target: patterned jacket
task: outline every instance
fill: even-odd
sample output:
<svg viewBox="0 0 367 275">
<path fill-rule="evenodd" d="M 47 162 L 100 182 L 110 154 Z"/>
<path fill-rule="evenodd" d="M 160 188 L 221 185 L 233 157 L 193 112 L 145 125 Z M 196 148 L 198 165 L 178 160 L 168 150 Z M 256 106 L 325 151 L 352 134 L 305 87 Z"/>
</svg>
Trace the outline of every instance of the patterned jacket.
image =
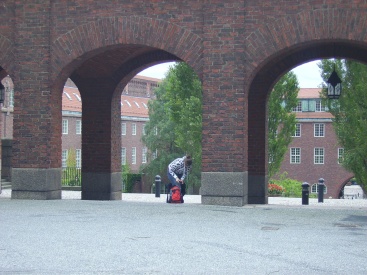
<svg viewBox="0 0 367 275">
<path fill-rule="evenodd" d="M 191 165 L 189 166 L 185 166 L 185 162 L 186 156 L 183 156 L 185 157 L 175 159 L 175 160 L 171 162 L 168 166 L 168 170 L 171 175 L 176 179 L 179 177 L 176 175 L 182 175 L 181 180 L 185 180 L 184 179 L 189 173 L 191 169 Z"/>
</svg>

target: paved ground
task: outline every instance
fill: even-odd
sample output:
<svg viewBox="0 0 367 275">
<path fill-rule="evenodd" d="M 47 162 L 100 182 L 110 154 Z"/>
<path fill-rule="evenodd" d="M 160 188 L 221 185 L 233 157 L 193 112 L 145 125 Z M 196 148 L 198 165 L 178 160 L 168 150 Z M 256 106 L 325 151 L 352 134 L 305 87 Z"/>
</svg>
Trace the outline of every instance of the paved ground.
<svg viewBox="0 0 367 275">
<path fill-rule="evenodd" d="M 123 201 L 80 201 L 80 192 L 63 191 L 63 200 L 46 201 L 12 200 L 4 189 L 0 197 L 0 274 L 226 274 L 367 274 L 367 204 L 365 200 L 326 200 L 322 204 L 310 199 L 310 205 L 302 207 L 300 199 L 270 198 L 269 205 L 251 205 L 240 207 L 206 206 L 200 204 L 200 196 L 185 196 L 185 204 L 173 205 L 164 203 L 165 197 L 157 198 L 152 194 L 123 194 Z"/>
</svg>

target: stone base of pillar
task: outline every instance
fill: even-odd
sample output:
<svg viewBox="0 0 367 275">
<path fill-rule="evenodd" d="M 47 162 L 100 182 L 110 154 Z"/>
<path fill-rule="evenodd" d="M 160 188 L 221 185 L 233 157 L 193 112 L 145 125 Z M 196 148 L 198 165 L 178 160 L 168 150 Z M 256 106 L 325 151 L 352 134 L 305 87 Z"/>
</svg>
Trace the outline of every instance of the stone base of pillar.
<svg viewBox="0 0 367 275">
<path fill-rule="evenodd" d="M 268 204 L 267 190 L 268 176 L 250 175 L 248 177 L 248 203 L 251 204 Z"/>
<path fill-rule="evenodd" d="M 81 200 L 121 200 L 122 196 L 122 191 L 121 172 L 109 173 L 100 173 L 82 172 L 82 186 L 81 191 L 82 189 Z"/>
<path fill-rule="evenodd" d="M 47 200 L 56 199 L 61 199 L 61 174 L 62 172 L 60 168 L 43 169 L 31 168 L 12 168 L 12 188 L 11 199 Z"/>
<path fill-rule="evenodd" d="M 248 203 L 247 200 L 247 172 L 203 172 L 201 179 L 201 186 L 202 204 L 212 205 L 235 206 L 242 206 Z"/>
</svg>

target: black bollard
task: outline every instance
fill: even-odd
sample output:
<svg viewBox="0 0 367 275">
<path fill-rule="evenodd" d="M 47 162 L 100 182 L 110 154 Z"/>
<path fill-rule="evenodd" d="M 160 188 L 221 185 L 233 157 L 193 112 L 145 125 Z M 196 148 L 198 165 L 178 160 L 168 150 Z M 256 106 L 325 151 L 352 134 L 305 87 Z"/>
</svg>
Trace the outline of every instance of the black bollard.
<svg viewBox="0 0 367 275">
<path fill-rule="evenodd" d="M 158 175 L 156 175 L 155 178 L 155 197 L 160 197 L 161 181 L 161 177 Z"/>
<path fill-rule="evenodd" d="M 309 184 L 307 182 L 303 182 L 302 185 L 302 205 L 309 205 Z"/>
<path fill-rule="evenodd" d="M 324 179 L 322 178 L 320 178 L 318 182 L 318 201 L 319 203 L 323 203 L 324 191 Z"/>
</svg>

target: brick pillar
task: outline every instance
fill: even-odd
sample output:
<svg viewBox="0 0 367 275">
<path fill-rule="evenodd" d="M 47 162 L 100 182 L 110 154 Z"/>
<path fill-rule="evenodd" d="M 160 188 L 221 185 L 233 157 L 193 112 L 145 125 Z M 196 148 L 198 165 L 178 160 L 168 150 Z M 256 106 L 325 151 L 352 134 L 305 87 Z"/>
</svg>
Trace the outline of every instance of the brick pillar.
<svg viewBox="0 0 367 275">
<path fill-rule="evenodd" d="M 243 63 L 244 39 L 243 35 L 244 17 L 243 2 L 227 4 L 222 1 L 205 5 L 203 41 L 204 46 L 203 87 L 203 106 L 202 179 L 201 195 L 203 204 L 210 204 L 240 206 L 247 204 L 247 167 L 245 126 L 246 128 L 245 109 L 244 74 Z"/>
<path fill-rule="evenodd" d="M 248 157 L 249 161 L 248 170 L 248 204 L 268 204 L 267 189 L 268 178 L 267 173 L 268 168 L 267 166 L 268 160 L 266 159 L 267 153 L 267 101 L 266 91 L 268 86 L 264 85 L 265 80 L 261 79 L 262 81 L 255 80 L 251 88 L 251 92 L 249 96 L 249 104 L 248 135 Z"/>
<path fill-rule="evenodd" d="M 121 178 L 121 103 L 120 93 L 113 93 L 116 85 L 107 80 L 99 78 L 81 79 L 75 81 L 78 87 L 82 97 L 82 200 L 121 200 L 122 185 Z"/>
<path fill-rule="evenodd" d="M 15 92 L 13 158 L 12 181 L 12 199 L 61 199 L 61 97 L 60 93 L 51 93 L 50 85 L 50 0 L 41 0 L 30 3 L 23 1 L 15 1 L 15 44 L 16 68 L 14 78 Z"/>
</svg>

